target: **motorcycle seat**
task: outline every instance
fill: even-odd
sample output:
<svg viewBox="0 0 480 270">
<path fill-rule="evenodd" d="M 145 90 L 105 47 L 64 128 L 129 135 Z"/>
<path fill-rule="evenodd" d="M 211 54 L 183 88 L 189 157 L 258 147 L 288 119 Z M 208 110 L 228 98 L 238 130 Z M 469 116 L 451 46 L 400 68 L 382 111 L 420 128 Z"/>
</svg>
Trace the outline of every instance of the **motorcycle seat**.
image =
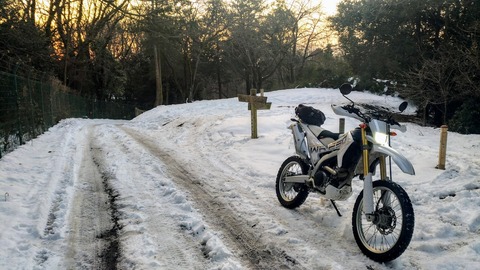
<svg viewBox="0 0 480 270">
<path fill-rule="evenodd" d="M 319 126 L 313 125 L 308 125 L 308 127 L 312 132 L 318 139 L 329 138 L 330 138 L 334 140 L 338 140 L 338 139 L 341 134 L 339 133 L 335 133 L 325 129 Z"/>
<path fill-rule="evenodd" d="M 342 134 L 338 133 L 335 133 L 327 130 L 323 130 L 319 135 L 320 140 L 322 138 L 328 137 L 326 138 L 332 138 L 334 140 L 338 140 L 340 135 Z"/>
</svg>

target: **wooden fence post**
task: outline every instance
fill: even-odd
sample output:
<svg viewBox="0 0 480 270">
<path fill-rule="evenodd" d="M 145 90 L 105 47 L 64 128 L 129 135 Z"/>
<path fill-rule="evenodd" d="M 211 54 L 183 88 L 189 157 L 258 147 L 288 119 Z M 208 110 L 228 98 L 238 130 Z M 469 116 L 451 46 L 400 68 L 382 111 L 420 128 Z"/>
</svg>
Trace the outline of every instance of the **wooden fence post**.
<svg viewBox="0 0 480 270">
<path fill-rule="evenodd" d="M 439 157 L 438 166 L 437 164 L 436 168 L 439 169 L 445 170 L 446 158 L 447 138 L 448 128 L 446 125 L 442 125 L 441 127 L 440 142 Z"/>
<path fill-rule="evenodd" d="M 343 134 L 345 131 L 345 118 L 340 118 L 339 121 L 339 133 Z"/>
<path fill-rule="evenodd" d="M 251 114 L 251 138 L 253 139 L 258 138 L 257 119 L 257 111 L 256 104 L 252 102 L 250 104 L 249 102 Z M 255 89 L 251 89 L 250 92 L 250 96 L 256 96 L 257 92 L 257 90 Z"/>
</svg>

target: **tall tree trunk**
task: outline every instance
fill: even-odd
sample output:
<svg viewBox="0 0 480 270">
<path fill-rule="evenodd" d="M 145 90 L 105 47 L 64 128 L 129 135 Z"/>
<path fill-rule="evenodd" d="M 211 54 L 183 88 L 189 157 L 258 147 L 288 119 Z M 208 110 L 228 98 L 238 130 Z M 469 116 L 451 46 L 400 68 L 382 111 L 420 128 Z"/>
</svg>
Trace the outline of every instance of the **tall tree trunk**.
<svg viewBox="0 0 480 270">
<path fill-rule="evenodd" d="M 250 90 L 252 87 L 250 77 L 250 73 L 248 69 L 245 69 L 245 79 L 246 89 L 245 93 L 248 95 L 250 94 Z"/>
<path fill-rule="evenodd" d="M 35 23 L 36 5 L 36 0 L 29 0 L 31 1 L 27 1 L 28 9 L 26 13 L 28 18 L 27 17 L 29 24 L 30 22 L 33 26 Z"/>
<path fill-rule="evenodd" d="M 222 99 L 222 89 L 221 76 L 221 72 L 220 65 L 217 57 L 217 63 L 216 67 L 217 71 L 217 77 L 218 93 L 218 98 L 221 99 Z"/>
<path fill-rule="evenodd" d="M 196 84 L 196 78 L 199 65 L 200 61 L 200 58 L 201 54 L 199 53 L 196 58 L 196 61 L 192 72 L 191 78 L 191 82 L 190 86 L 189 95 L 190 102 L 193 102 L 195 95 L 197 85 Z M 203 95 L 200 95 L 200 98 L 203 98 Z"/>
<path fill-rule="evenodd" d="M 155 68 L 156 89 L 156 93 L 155 106 L 158 106 L 163 104 L 163 93 L 161 67 L 160 55 L 158 52 L 157 46 L 155 43 L 154 48 Z"/>
<path fill-rule="evenodd" d="M 442 124 L 446 125 L 447 123 L 447 117 L 448 103 L 446 99 L 445 100 L 443 105 L 444 105 L 443 119 L 443 123 Z"/>
<path fill-rule="evenodd" d="M 298 32 L 298 23 L 295 23 L 294 29 L 292 31 L 292 35 L 294 38 L 293 43 L 292 54 L 290 60 L 288 64 L 289 70 L 289 76 L 288 81 L 289 83 L 293 83 L 296 81 L 295 70 L 295 60 L 297 56 L 297 52 Z"/>
</svg>

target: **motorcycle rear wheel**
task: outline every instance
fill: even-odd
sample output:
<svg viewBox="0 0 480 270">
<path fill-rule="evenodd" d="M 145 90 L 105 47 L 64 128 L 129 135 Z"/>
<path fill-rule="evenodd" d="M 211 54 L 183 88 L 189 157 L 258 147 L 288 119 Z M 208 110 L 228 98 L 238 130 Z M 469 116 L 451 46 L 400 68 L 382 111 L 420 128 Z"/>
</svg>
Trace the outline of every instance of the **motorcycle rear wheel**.
<svg viewBox="0 0 480 270">
<path fill-rule="evenodd" d="M 411 240 L 414 229 L 414 214 L 411 202 L 407 194 L 403 188 L 397 184 L 393 182 L 379 180 L 373 183 L 374 210 L 375 218 L 373 222 L 367 221 L 363 208 L 363 190 L 359 195 L 354 206 L 352 217 L 352 223 L 353 233 L 357 244 L 365 255 L 375 261 L 380 262 L 385 262 L 393 260 L 400 256 L 407 248 Z"/>
<path fill-rule="evenodd" d="M 296 208 L 303 204 L 308 196 L 309 193 L 308 188 L 305 184 L 297 183 L 285 183 L 285 177 L 290 176 L 306 174 L 308 173 L 308 166 L 300 157 L 296 156 L 291 156 L 284 161 L 279 170 L 277 175 L 276 182 L 276 194 L 278 199 L 282 206 L 291 209 Z"/>
</svg>

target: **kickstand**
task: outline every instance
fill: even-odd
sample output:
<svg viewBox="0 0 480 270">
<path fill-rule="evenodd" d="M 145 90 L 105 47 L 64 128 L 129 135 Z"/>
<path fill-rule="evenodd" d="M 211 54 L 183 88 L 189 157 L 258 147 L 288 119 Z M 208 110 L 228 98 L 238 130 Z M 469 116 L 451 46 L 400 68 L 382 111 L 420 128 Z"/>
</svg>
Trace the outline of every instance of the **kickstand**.
<svg viewBox="0 0 480 270">
<path fill-rule="evenodd" d="M 330 201 L 335 209 L 339 217 L 343 217 L 342 216 L 337 207 L 334 201 L 335 200 L 330 200 Z"/>
</svg>

